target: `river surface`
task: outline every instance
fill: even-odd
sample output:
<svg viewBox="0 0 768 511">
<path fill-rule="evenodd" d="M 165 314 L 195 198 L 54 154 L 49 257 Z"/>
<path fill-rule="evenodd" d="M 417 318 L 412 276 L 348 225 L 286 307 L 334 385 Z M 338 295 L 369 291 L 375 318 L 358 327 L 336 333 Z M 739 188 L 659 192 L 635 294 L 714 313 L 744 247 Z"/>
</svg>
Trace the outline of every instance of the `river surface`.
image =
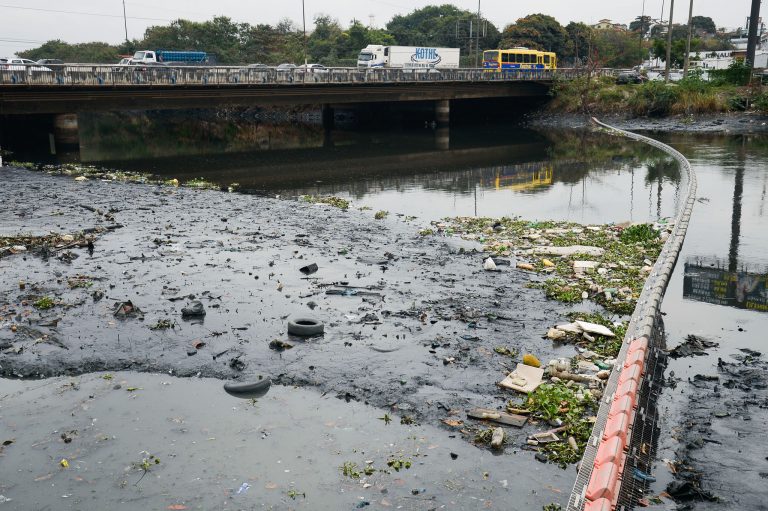
<svg viewBox="0 0 768 511">
<path fill-rule="evenodd" d="M 183 140 L 197 143 L 156 143 L 139 149 L 140 140 L 162 140 L 162 136 L 148 137 L 147 128 L 136 129 L 134 139 L 92 120 L 83 129 L 80 153 L 63 157 L 105 167 L 142 171 L 183 181 L 198 178 L 249 192 L 290 199 L 306 194 L 335 195 L 352 200 L 352 208 L 369 208 L 416 219 L 423 224 L 447 216 L 518 216 L 532 220 L 552 219 L 591 223 L 656 221 L 674 215 L 681 200 L 681 178 L 674 162 L 657 151 L 636 143 L 582 131 L 555 130 L 535 131 L 501 126 L 434 130 L 429 128 L 391 132 L 340 130 L 328 133 L 313 125 L 296 128 L 259 124 L 246 133 L 237 122 L 190 127 Z M 759 135 L 657 135 L 689 157 L 699 177 L 698 199 L 687 237 L 663 304 L 668 348 L 675 348 L 691 333 L 720 344 L 702 356 L 671 359 L 666 372 L 669 383 L 658 402 L 663 416 L 653 492 L 660 493 L 675 479 L 669 464 L 681 460 L 700 476 L 696 484 L 723 501 L 695 500 L 690 504 L 697 509 L 765 509 L 768 467 L 768 403 L 765 392 L 766 333 L 768 325 L 768 137 Z M 489 501 L 506 490 L 507 481 L 494 473 L 488 477 Z M 221 472 L 222 491 L 231 496 L 244 477 L 227 479 Z M 724 385 L 746 367 L 754 377 L 748 384 Z M 17 152 L 18 159 L 50 161 L 50 156 L 27 150 Z M 459 495 L 453 500 L 455 509 L 467 509 L 474 496 Z M 275 401 L 291 408 L 301 398 L 279 393 Z M 465 485 L 482 484 L 465 471 L 458 476 Z M 698 374 L 720 377 L 718 381 L 703 387 Z M 494 465 L 489 458 L 470 467 L 480 472 Z M 279 507 L 287 502 L 285 494 L 266 501 Z M 281 477 L 283 493 L 294 487 L 289 477 Z M 336 503 L 338 487 L 320 500 Z M 415 508 L 407 492 L 399 492 L 397 498 Z M 546 500 L 564 502 L 564 495 L 548 494 Z M 310 424 L 314 419 L 293 417 L 294 422 Z M 361 408 L 354 413 L 370 416 L 375 413 Z M 484 506 L 495 508 L 501 503 L 497 500 Z M 320 483 L 307 481 L 296 489 Z M 559 492 L 570 490 L 561 482 Z"/>
</svg>

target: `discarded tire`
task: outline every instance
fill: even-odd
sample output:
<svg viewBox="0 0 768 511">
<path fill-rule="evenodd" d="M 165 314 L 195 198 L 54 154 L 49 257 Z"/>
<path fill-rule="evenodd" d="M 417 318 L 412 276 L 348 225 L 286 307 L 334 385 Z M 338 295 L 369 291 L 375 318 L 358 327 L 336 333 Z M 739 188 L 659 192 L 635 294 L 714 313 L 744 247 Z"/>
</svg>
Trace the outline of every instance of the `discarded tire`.
<svg viewBox="0 0 768 511">
<path fill-rule="evenodd" d="M 224 390 L 229 394 L 233 396 L 245 399 L 249 399 L 261 397 L 267 393 L 271 386 L 271 381 L 268 377 L 257 382 L 249 382 L 227 383 L 224 386 Z"/>
<path fill-rule="evenodd" d="M 292 335 L 301 336 L 312 336 L 322 334 L 324 331 L 324 324 L 318 320 L 311 318 L 295 318 L 288 321 L 288 333 Z"/>
</svg>

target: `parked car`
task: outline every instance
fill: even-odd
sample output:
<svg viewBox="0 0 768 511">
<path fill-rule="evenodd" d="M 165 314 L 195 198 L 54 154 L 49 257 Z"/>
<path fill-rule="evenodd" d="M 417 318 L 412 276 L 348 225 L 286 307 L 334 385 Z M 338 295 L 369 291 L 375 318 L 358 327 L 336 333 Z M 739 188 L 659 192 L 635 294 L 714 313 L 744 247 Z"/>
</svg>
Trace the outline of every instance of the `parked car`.
<svg viewBox="0 0 768 511">
<path fill-rule="evenodd" d="M 294 70 L 298 67 L 294 64 L 290 63 L 283 63 L 279 65 L 278 65 L 276 69 L 279 72 L 289 72 Z"/>
<path fill-rule="evenodd" d="M 131 62 L 131 58 L 122 58 L 118 63 L 112 66 L 112 70 L 116 72 L 124 70 L 128 67 L 133 65 Z"/>
<path fill-rule="evenodd" d="M 626 71 L 618 74 L 616 78 L 616 84 L 640 84 L 645 82 L 646 78 L 641 74 L 635 71 Z"/>
<path fill-rule="evenodd" d="M 17 58 L 2 59 L 6 62 L 0 62 L 0 70 L 21 71 L 31 72 L 34 71 L 51 71 L 51 69 L 47 67 L 39 65 L 36 62 L 29 59 Z"/>
<path fill-rule="evenodd" d="M 330 70 L 321 64 L 313 63 L 302 65 L 297 67 L 296 70 L 301 72 L 318 73 L 326 73 Z"/>
<path fill-rule="evenodd" d="M 36 62 L 36 63 L 42 65 L 63 65 L 64 61 L 60 59 L 41 59 Z"/>
<path fill-rule="evenodd" d="M 265 64 L 259 63 L 253 63 L 255 64 L 250 64 L 246 66 L 247 69 L 252 70 L 268 70 L 269 68 L 270 67 Z"/>
</svg>

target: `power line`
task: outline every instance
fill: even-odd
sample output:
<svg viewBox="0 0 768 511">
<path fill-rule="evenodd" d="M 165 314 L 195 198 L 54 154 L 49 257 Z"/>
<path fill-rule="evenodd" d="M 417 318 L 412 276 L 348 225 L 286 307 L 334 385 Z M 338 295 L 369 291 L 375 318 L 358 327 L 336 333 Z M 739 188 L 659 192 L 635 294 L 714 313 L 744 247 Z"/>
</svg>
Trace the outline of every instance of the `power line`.
<svg viewBox="0 0 768 511">
<path fill-rule="evenodd" d="M 101 13 L 96 13 L 77 11 L 60 10 L 40 8 L 26 7 L 10 5 L 0 4 L 0 8 L 23 10 L 62 14 L 69 14 L 100 17 L 117 18 L 122 18 L 124 16 Z M 157 18 L 143 17 L 127 17 L 130 19 L 152 21 L 172 22 L 173 20 Z"/>
</svg>

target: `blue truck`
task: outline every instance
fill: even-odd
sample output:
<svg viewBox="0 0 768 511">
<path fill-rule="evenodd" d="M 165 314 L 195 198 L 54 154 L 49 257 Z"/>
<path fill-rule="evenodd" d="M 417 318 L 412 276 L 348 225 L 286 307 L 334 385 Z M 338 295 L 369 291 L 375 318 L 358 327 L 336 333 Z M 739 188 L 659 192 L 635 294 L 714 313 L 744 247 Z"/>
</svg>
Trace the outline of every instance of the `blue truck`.
<svg viewBox="0 0 768 511">
<path fill-rule="evenodd" d="M 212 56 L 202 51 L 183 51 L 161 50 L 142 50 L 136 52 L 130 60 L 130 64 L 134 65 L 141 64 L 159 64 L 192 65 L 205 65 L 212 64 Z"/>
</svg>

